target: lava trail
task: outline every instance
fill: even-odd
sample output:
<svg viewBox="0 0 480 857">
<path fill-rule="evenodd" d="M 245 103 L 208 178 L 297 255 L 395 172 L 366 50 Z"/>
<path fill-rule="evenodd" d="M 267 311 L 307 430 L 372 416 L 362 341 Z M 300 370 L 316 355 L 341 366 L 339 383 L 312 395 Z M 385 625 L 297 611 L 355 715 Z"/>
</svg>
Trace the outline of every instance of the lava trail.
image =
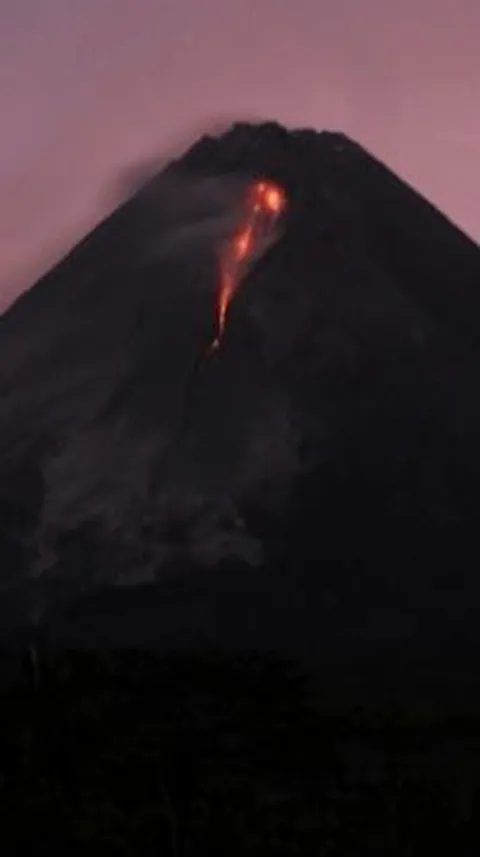
<svg viewBox="0 0 480 857">
<path fill-rule="evenodd" d="M 286 206 L 286 195 L 280 185 L 264 180 L 255 182 L 249 187 L 244 204 L 244 210 L 239 227 L 220 253 L 219 268 L 219 286 L 217 304 L 217 333 L 208 350 L 207 355 L 218 349 L 225 331 L 229 307 L 242 281 L 251 265 L 274 238 L 279 217 L 284 213 Z"/>
<path fill-rule="evenodd" d="M 171 441 L 162 460 L 161 469 L 165 468 L 187 431 L 200 372 L 212 354 L 219 348 L 225 331 L 229 307 L 242 281 L 254 263 L 276 239 L 278 222 L 286 210 L 287 198 L 282 187 L 264 179 L 251 184 L 247 191 L 238 228 L 222 248 L 219 257 L 219 283 L 216 310 L 216 334 L 206 351 L 203 347 L 194 362 L 189 380 L 186 387 L 184 402 L 177 427 L 172 432 Z"/>
</svg>

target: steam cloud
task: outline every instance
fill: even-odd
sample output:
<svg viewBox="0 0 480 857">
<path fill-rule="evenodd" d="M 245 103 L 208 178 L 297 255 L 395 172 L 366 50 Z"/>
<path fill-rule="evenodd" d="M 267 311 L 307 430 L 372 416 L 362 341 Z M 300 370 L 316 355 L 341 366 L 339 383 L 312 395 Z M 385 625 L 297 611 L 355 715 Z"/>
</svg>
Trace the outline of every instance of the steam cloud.
<svg viewBox="0 0 480 857">
<path fill-rule="evenodd" d="M 177 171 L 170 175 L 162 176 L 145 187 L 136 204 L 137 223 L 141 230 L 142 260 L 147 263 L 154 263 L 166 258 L 174 259 L 178 257 L 183 264 L 190 254 L 197 254 L 207 250 L 218 250 L 234 231 L 238 223 L 241 202 L 245 194 L 248 179 L 237 176 L 218 176 L 202 177 Z"/>
</svg>

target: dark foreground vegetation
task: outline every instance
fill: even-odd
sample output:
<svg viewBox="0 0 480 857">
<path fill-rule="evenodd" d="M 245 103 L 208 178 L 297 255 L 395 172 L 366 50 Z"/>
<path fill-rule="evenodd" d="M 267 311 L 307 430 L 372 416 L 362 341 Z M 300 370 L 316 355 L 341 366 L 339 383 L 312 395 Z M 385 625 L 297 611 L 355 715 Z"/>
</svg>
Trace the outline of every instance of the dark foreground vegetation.
<svg viewBox="0 0 480 857">
<path fill-rule="evenodd" d="M 1 854 L 138 855 L 257 855 L 262 857 L 292 855 L 359 857 L 363 855 L 467 855 L 476 853 L 480 784 L 480 716 L 473 709 L 452 715 L 416 710 L 353 708 L 332 711 L 322 693 L 288 665 L 270 657 L 161 658 L 145 653 L 54 654 L 40 651 L 37 668 L 26 662 L 1 696 Z"/>
</svg>

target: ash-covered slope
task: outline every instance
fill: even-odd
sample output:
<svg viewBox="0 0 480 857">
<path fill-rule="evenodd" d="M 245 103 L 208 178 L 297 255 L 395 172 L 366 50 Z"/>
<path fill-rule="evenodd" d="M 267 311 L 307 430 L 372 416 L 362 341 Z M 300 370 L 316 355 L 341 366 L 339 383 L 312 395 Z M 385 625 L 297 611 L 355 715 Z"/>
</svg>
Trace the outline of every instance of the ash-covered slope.
<svg viewBox="0 0 480 857">
<path fill-rule="evenodd" d="M 480 390 L 480 250 L 424 200 L 357 145 L 338 133 L 289 132 L 271 123 L 263 126 L 238 125 L 220 139 L 205 139 L 128 202 L 9 310 L 0 323 L 0 457 L 2 496 L 2 586 L 11 616 L 38 617 L 59 600 L 106 587 L 105 592 L 50 620 L 55 637 L 152 644 L 226 642 L 323 650 L 326 644 L 349 651 L 406 641 L 453 639 L 470 645 L 476 633 L 478 547 Z M 241 193 L 251 177 L 270 177 L 285 188 L 289 201 L 283 236 L 259 261 L 236 295 L 220 350 L 207 361 L 198 362 L 213 335 L 218 243 L 230 232 Z M 140 584 L 135 593 L 111 589 L 112 584 Z"/>
</svg>

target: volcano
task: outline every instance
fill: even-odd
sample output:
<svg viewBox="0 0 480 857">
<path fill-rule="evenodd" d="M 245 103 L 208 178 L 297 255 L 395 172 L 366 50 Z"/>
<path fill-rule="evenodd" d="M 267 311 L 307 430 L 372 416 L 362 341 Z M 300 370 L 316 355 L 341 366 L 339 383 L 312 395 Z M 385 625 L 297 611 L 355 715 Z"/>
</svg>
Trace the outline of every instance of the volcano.
<svg viewBox="0 0 480 857">
<path fill-rule="evenodd" d="M 384 675 L 470 676 L 480 647 L 477 614 L 480 603 L 478 521 L 480 505 L 480 249 L 422 197 L 355 142 L 340 133 L 288 130 L 274 123 L 235 125 L 221 137 L 205 137 L 139 190 L 5 313 L 0 321 L 0 569 L 2 634 L 6 639 L 30 627 L 54 645 L 261 648 L 285 650 L 358 675 L 359 664 L 376 664 Z M 208 351 L 218 332 L 219 255 L 237 229 L 244 195 L 259 181 L 279 189 L 286 204 L 277 230 L 262 242 L 234 290 L 219 347 Z"/>
</svg>

